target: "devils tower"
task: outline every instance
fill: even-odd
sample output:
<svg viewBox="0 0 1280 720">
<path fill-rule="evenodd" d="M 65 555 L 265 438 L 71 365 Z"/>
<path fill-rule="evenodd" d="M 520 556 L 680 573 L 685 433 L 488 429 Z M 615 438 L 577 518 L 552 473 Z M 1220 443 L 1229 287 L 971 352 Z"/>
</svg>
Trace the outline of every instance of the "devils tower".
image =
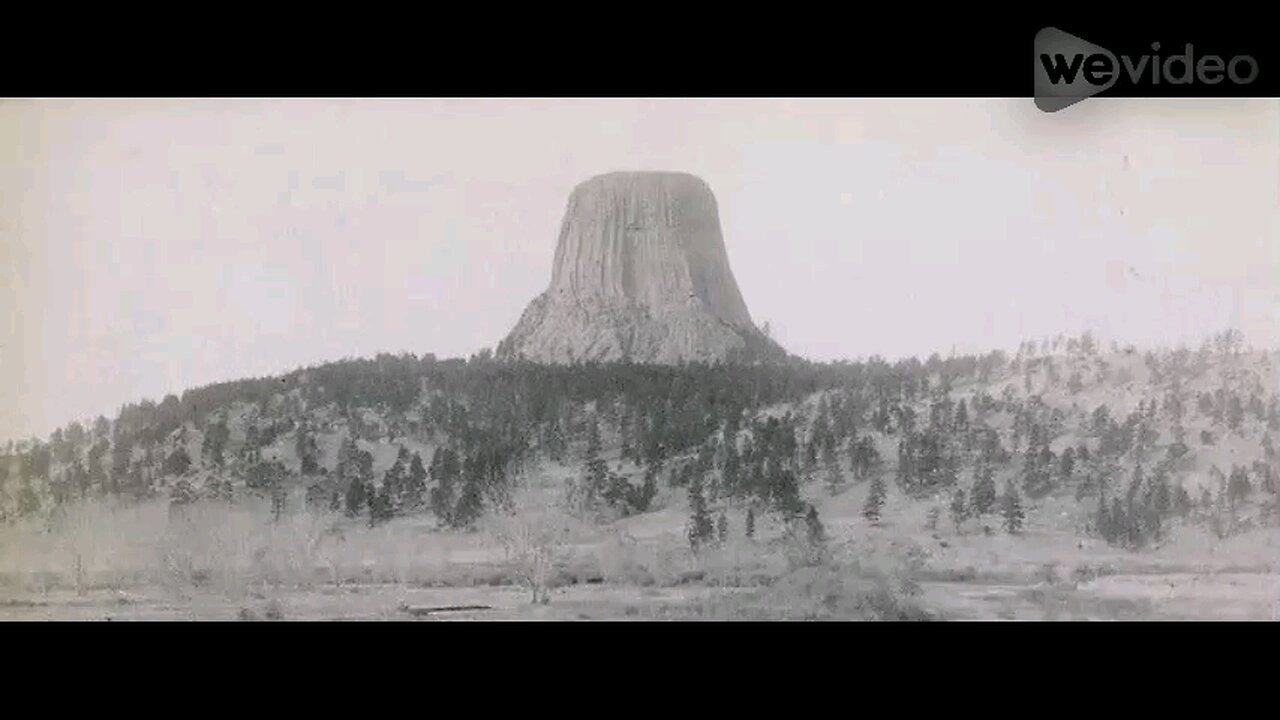
<svg viewBox="0 0 1280 720">
<path fill-rule="evenodd" d="M 617 172 L 592 177 L 572 190 L 561 226 L 549 288 L 531 302 L 512 331 L 498 347 L 497 356 L 506 359 L 523 358 L 537 362 L 620 361 L 672 364 L 682 362 L 754 361 L 781 359 L 786 353 L 755 327 L 730 268 L 720 227 L 717 202 L 708 184 L 691 174 L 670 172 Z"/>
</svg>

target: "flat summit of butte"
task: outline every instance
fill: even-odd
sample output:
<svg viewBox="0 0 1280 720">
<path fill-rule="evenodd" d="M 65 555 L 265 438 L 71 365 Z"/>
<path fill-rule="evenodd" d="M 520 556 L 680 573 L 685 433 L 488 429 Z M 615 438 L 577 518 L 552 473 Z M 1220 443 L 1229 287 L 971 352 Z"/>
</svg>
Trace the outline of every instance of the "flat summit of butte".
<svg viewBox="0 0 1280 720">
<path fill-rule="evenodd" d="M 730 268 L 720 225 L 716 199 L 706 182 L 691 174 L 672 172 L 617 172 L 591 177 L 571 192 L 560 231 L 550 286 L 528 305 L 514 329 L 498 346 L 497 357 L 551 363 L 622 361 L 668 364 L 684 362 L 751 362 L 783 359 L 787 353 L 755 326 Z"/>
</svg>

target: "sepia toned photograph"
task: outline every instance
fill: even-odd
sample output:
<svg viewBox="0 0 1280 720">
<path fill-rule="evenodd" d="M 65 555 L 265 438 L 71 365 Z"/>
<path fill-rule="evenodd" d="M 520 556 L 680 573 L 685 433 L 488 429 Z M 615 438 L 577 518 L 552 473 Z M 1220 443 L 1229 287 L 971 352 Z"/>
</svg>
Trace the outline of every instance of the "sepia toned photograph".
<svg viewBox="0 0 1280 720">
<path fill-rule="evenodd" d="M 1280 619 L 1280 366 L 1280 102 L 1265 98 L 1103 97 L 1083 82 L 1033 98 L 68 98 L 0 100 L 0 621 L 1268 621 Z M 1251 82 L 1258 63 L 1228 58 L 1223 67 Z M 1056 50 L 1080 39 L 1059 33 L 1037 39 Z"/>
</svg>

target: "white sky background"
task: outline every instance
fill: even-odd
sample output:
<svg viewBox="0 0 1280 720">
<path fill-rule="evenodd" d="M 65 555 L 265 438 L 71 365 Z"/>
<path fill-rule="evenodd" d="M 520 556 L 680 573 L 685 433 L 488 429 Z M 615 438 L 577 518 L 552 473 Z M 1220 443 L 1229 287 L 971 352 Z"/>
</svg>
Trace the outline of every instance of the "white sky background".
<svg viewBox="0 0 1280 720">
<path fill-rule="evenodd" d="M 1274 100 L 1124 101 L 1095 98 L 1055 114 L 1042 114 L 1029 100 L 635 100 L 317 101 L 116 100 L 0 101 L 0 439 L 44 434 L 72 419 L 115 414 L 121 404 L 212 382 L 280 372 L 308 364 L 387 351 L 463 356 L 497 343 L 548 281 L 561 217 L 572 186 L 594 174 L 616 170 L 683 170 L 703 177 L 717 195 L 730 263 L 752 314 L 791 351 L 818 360 L 1012 348 L 1023 339 L 1084 331 L 1145 346 L 1191 344 L 1227 326 L 1239 327 L 1254 346 L 1276 346 L 1280 289 L 1280 106 Z"/>
</svg>

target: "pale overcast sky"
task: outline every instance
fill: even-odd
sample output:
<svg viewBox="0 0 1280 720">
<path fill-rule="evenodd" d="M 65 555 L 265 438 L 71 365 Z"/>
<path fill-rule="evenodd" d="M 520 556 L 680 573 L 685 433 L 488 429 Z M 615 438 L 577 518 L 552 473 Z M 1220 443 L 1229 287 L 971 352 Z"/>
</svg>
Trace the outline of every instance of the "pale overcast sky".
<svg viewBox="0 0 1280 720">
<path fill-rule="evenodd" d="M 463 356 L 498 342 L 549 280 L 559 223 L 572 186 L 591 175 L 616 170 L 680 170 L 704 177 L 717 195 L 730 262 L 752 315 L 793 352 L 818 359 L 1010 348 L 1023 339 L 1085 330 L 1146 346 L 1191 342 L 1231 324 L 1256 346 L 1276 346 L 1280 260 L 1280 113 L 1274 100 L 1131 101 L 1094 99 L 1054 114 L 1040 113 L 1030 100 L 360 100 L 338 101 L 108 100 L 0 101 L 0 309 L 0 439 L 44 434 L 72 419 L 116 414 L 121 404 L 194 386 L 383 351 Z"/>
</svg>

